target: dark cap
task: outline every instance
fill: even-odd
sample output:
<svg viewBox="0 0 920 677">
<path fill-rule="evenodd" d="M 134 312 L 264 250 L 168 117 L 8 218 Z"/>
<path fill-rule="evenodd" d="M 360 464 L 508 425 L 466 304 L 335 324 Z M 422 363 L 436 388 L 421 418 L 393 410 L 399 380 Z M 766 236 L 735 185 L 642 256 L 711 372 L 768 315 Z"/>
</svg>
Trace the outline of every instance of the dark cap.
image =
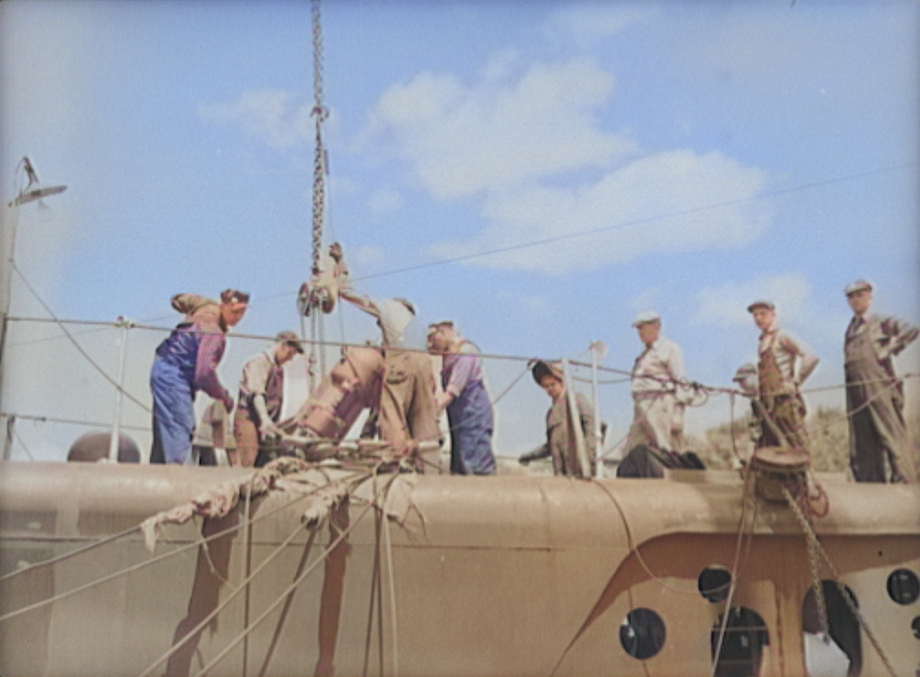
<svg viewBox="0 0 920 677">
<path fill-rule="evenodd" d="M 564 376 L 561 367 L 558 363 L 541 360 L 536 360 L 532 365 L 531 369 L 534 380 L 538 385 L 546 376 L 550 376 L 560 381 L 564 381 Z"/>
<path fill-rule="evenodd" d="M 757 309 L 761 308 L 771 310 L 771 311 L 775 310 L 775 306 L 772 302 L 765 300 L 758 300 L 747 306 L 747 312 L 752 313 Z"/>
<path fill-rule="evenodd" d="M 295 348 L 297 352 L 303 354 L 304 350 L 297 334 L 290 330 L 280 331 L 276 338 L 276 342 L 289 344 Z"/>
<path fill-rule="evenodd" d="M 872 291 L 873 289 L 872 284 L 863 279 L 858 279 L 844 289 L 846 295 L 849 296 L 852 294 L 862 291 Z"/>
</svg>

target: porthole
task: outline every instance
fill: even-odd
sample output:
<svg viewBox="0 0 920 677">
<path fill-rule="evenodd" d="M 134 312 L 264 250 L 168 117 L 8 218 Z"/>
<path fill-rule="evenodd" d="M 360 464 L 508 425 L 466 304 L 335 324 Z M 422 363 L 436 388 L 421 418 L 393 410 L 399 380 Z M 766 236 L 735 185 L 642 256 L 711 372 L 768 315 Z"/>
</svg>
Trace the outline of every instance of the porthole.
<svg viewBox="0 0 920 677">
<path fill-rule="evenodd" d="M 666 633 L 664 623 L 659 615 L 653 610 L 646 608 L 638 608 L 629 612 L 626 618 L 621 625 L 619 635 L 621 644 L 626 652 L 635 658 L 644 660 L 657 654 L 664 645 Z"/>
<path fill-rule="evenodd" d="M 912 621 L 911 626 L 915 638 L 920 639 L 920 616 L 916 616 Z"/>
<path fill-rule="evenodd" d="M 841 665 L 843 672 L 851 676 L 860 675 L 862 665 L 860 624 L 850 605 L 859 609 L 858 601 L 850 588 L 843 586 L 847 597 L 835 581 L 823 580 L 821 584 L 826 613 L 826 620 L 831 642 L 824 643 L 822 635 L 823 628 L 816 601 L 814 588 L 810 586 L 803 600 L 802 615 L 803 640 L 805 647 L 806 663 L 816 665 Z"/>
<path fill-rule="evenodd" d="M 905 605 L 914 603 L 920 596 L 920 580 L 915 572 L 907 569 L 897 569 L 889 575 L 887 582 L 887 589 L 889 597 L 898 604 Z"/>
<path fill-rule="evenodd" d="M 769 645 L 769 633 L 761 616 L 754 611 L 745 607 L 734 607 L 727 612 L 729 617 L 725 621 L 725 614 L 720 615 L 711 631 L 711 654 L 716 665 L 713 677 L 752 677 L 761 674 L 761 665 L 765 646 Z M 723 620 L 725 625 L 723 635 Z"/>
<path fill-rule="evenodd" d="M 698 580 L 698 589 L 701 595 L 711 603 L 719 603 L 723 602 L 727 599 L 731 583 L 731 573 L 723 567 L 717 566 L 711 566 L 704 569 L 700 574 Z"/>
</svg>

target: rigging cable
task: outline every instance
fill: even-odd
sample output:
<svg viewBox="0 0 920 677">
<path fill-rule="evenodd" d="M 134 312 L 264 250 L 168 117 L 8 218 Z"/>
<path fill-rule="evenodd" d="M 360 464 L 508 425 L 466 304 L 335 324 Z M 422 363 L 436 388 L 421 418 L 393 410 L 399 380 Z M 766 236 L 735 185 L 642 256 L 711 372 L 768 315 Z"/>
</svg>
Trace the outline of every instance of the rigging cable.
<svg viewBox="0 0 920 677">
<path fill-rule="evenodd" d="M 317 567 L 321 563 L 325 561 L 330 554 L 348 535 L 374 505 L 379 496 L 375 496 L 358 516 L 344 529 L 338 535 L 311 565 L 286 588 L 255 620 L 238 635 L 193 677 L 202 677 L 217 664 L 266 619 L 287 596 L 296 590 L 299 586 Z M 399 475 L 393 474 L 384 490 L 385 492 Z"/>
<path fill-rule="evenodd" d="M 54 596 L 15 610 L 0 616 L 0 623 L 48 605 L 142 569 L 186 551 L 230 534 L 243 528 L 245 524 L 241 523 L 206 537 L 202 537 L 170 551 L 127 567 L 74 588 L 59 593 Z M 252 518 L 251 523 L 259 522 L 310 497 L 323 487 L 319 487 L 314 491 L 303 493 L 276 507 Z M 57 560 L 52 558 L 6 574 L 3 580 L 53 563 Z M 90 550 L 108 541 L 104 539 L 87 545 L 86 550 Z M 351 473 L 355 476 L 365 475 L 367 470 Z M 131 533 L 127 531 L 119 536 Z"/>
<path fill-rule="evenodd" d="M 126 390 L 103 370 L 101 366 L 89 355 L 70 333 L 62 322 L 58 321 L 57 317 L 32 286 L 15 263 L 12 263 L 12 267 L 17 273 L 29 290 L 35 297 L 52 319 L 59 327 L 78 351 L 100 375 L 126 397 L 137 405 L 147 413 L 152 413 L 152 410 L 148 406 Z"/>
</svg>

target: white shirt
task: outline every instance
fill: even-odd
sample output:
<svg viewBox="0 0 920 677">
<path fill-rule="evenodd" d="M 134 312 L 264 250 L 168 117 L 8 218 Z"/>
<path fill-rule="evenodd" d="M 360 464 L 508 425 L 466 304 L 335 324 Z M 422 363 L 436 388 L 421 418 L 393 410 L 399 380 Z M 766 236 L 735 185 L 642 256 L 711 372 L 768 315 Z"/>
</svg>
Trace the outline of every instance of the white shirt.
<svg viewBox="0 0 920 677">
<path fill-rule="evenodd" d="M 675 342 L 660 336 L 656 341 L 646 348 L 644 352 L 637 358 L 633 369 L 632 380 L 632 392 L 634 397 L 666 391 L 673 392 L 676 386 L 674 382 L 685 380 L 685 374 L 681 349 Z"/>
</svg>

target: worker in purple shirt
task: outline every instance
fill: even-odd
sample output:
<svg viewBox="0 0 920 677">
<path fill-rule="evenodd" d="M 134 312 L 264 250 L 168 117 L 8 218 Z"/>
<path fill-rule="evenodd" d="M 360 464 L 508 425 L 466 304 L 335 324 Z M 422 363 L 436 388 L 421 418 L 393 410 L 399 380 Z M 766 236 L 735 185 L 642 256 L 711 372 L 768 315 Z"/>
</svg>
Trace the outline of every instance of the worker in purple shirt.
<svg viewBox="0 0 920 677">
<path fill-rule="evenodd" d="M 478 348 L 458 333 L 452 322 L 447 321 L 434 324 L 429 327 L 428 342 L 429 352 L 442 355 L 442 383 L 444 391 L 438 398 L 439 411 L 447 410 L 451 441 L 451 461 L 450 466 L 452 474 L 495 474 L 496 467 L 491 444 L 493 429 L 492 407 L 485 385 Z"/>
<path fill-rule="evenodd" d="M 200 389 L 215 400 L 222 401 L 229 413 L 233 408 L 233 399 L 221 383 L 216 371 L 225 349 L 227 331 L 241 320 L 248 306 L 249 295 L 230 288 L 222 293 L 220 303 L 197 295 L 181 294 L 172 298 L 173 309 L 185 314 L 185 318 L 158 347 L 151 371 L 150 382 L 153 399 L 153 441 L 150 463 L 185 463 L 190 459 L 195 423 L 193 407 L 195 395 Z"/>
</svg>

